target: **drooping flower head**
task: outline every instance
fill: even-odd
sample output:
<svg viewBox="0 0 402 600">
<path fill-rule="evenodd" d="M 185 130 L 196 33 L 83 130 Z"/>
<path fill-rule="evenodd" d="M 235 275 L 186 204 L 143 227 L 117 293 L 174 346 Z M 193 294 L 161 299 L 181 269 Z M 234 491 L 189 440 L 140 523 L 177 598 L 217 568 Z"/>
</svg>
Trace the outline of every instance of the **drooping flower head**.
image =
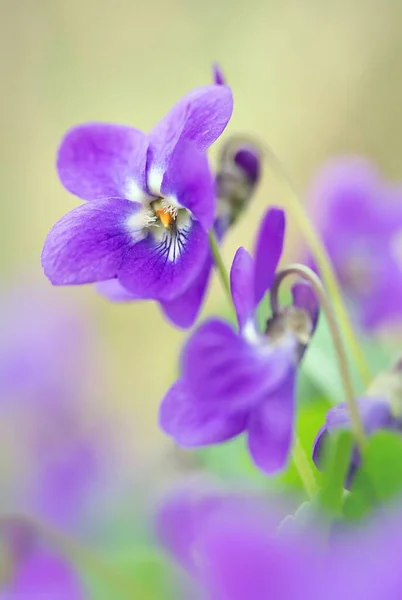
<svg viewBox="0 0 402 600">
<path fill-rule="evenodd" d="M 384 181 L 374 165 L 361 157 L 349 157 L 332 162 L 325 166 L 314 181 L 310 192 L 311 204 L 311 218 L 315 222 L 327 249 L 342 287 L 348 296 L 363 327 L 370 329 L 389 324 L 401 317 L 402 311 L 399 299 L 402 292 L 402 187 Z"/>
<path fill-rule="evenodd" d="M 162 402 L 160 413 L 160 425 L 179 445 L 193 447 L 222 442 L 243 433 L 247 434 L 249 449 L 253 459 L 260 468 L 270 473 L 285 467 L 292 442 L 295 411 L 294 392 L 297 364 L 314 328 L 318 309 L 314 298 L 304 284 L 297 284 L 294 290 L 294 304 L 275 314 L 267 323 L 265 332 L 261 332 L 257 322 L 256 308 L 274 281 L 275 273 L 282 251 L 285 229 L 284 212 L 279 209 L 270 209 L 264 217 L 258 234 L 254 260 L 243 247 L 238 249 L 231 268 L 231 291 L 238 322 L 237 330 L 221 319 L 213 319 L 200 326 L 190 338 L 183 350 L 181 364 L 182 376 L 170 389 Z"/>
<path fill-rule="evenodd" d="M 185 291 L 202 269 L 208 250 L 208 232 L 215 218 L 216 196 L 213 177 L 209 168 L 205 151 L 221 134 L 230 118 L 232 110 L 232 94 L 228 86 L 210 85 L 192 91 L 179 101 L 148 135 L 128 126 L 99 123 L 90 123 L 75 127 L 66 134 L 59 149 L 57 164 L 60 180 L 70 192 L 88 202 L 71 211 L 54 226 L 46 238 L 41 261 L 46 274 L 55 285 L 94 283 L 117 278 L 124 288 L 141 299 L 171 300 Z"/>
<path fill-rule="evenodd" d="M 369 436 L 380 430 L 387 430 L 402 432 L 402 405 L 401 401 L 402 381 L 402 361 L 397 361 L 391 368 L 379 374 L 373 381 L 366 392 L 365 396 L 358 398 L 356 402 L 365 433 Z M 313 445 L 313 460 L 319 469 L 323 468 L 324 451 L 326 445 L 331 437 L 341 430 L 348 430 L 352 428 L 349 409 L 347 403 L 341 403 L 329 409 L 326 416 L 325 422 L 318 432 Z M 354 447 L 351 455 L 349 468 L 345 482 L 345 487 L 349 488 L 361 463 L 361 456 L 358 448 Z"/>
</svg>

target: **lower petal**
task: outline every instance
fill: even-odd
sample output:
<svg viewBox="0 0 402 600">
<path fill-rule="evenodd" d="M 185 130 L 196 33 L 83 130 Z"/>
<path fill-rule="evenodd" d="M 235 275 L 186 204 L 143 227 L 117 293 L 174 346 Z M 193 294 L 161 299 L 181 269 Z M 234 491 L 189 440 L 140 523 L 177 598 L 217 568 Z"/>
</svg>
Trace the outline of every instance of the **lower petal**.
<svg viewBox="0 0 402 600">
<path fill-rule="evenodd" d="M 71 211 L 53 226 L 46 239 L 42 253 L 42 265 L 45 273 L 54 285 L 73 285 L 91 283 L 115 278 L 123 259 L 127 252 L 142 236 L 140 230 L 130 231 L 127 227 L 127 222 L 131 216 L 141 209 L 141 205 L 124 199 L 109 199 L 81 205 Z"/>
<path fill-rule="evenodd" d="M 186 344 L 182 356 L 182 371 L 188 385 L 198 402 L 204 406 L 213 406 L 224 413 L 235 410 L 249 409 L 259 401 L 262 395 L 277 387 L 286 376 L 290 367 L 289 353 L 279 348 L 271 348 L 262 341 L 255 344 L 250 343 L 239 334 L 227 323 L 217 319 L 206 322 L 197 329 Z"/>
<path fill-rule="evenodd" d="M 171 300 L 184 293 L 200 272 L 204 264 L 208 251 L 208 237 L 197 221 L 190 220 L 188 225 L 177 230 L 177 235 L 162 229 L 157 231 L 159 239 L 151 232 L 148 237 L 131 248 L 125 256 L 118 274 L 119 281 L 127 290 L 142 299 Z"/>
<path fill-rule="evenodd" d="M 237 413 L 225 415 L 210 408 L 207 412 L 202 410 L 189 391 L 184 381 L 180 378 L 169 390 L 163 400 L 160 408 L 159 417 L 160 427 L 180 445 L 186 447 L 195 447 L 219 443 L 232 438 L 243 432 L 246 425 L 246 413 Z"/>
<path fill-rule="evenodd" d="M 277 472 L 285 467 L 289 456 L 293 437 L 295 414 L 295 372 L 292 372 L 278 389 L 263 400 L 259 406 L 254 409 L 250 415 L 248 423 L 248 447 L 255 464 L 262 470 L 269 474 Z"/>
<path fill-rule="evenodd" d="M 161 301 L 161 308 L 166 317 L 175 325 L 182 328 L 188 328 L 193 325 L 197 317 L 204 299 L 212 269 L 212 259 L 209 255 L 202 270 L 187 290 L 181 296 L 169 301 Z"/>
</svg>

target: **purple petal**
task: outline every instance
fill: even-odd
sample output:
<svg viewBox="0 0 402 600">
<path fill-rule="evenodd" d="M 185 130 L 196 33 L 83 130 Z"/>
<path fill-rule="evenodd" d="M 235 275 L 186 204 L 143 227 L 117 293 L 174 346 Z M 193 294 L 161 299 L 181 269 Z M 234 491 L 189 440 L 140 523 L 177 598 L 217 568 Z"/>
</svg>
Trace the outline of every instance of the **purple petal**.
<svg viewBox="0 0 402 600">
<path fill-rule="evenodd" d="M 181 205 L 190 210 L 207 232 L 212 226 L 214 221 L 216 205 L 216 195 L 215 182 L 208 164 L 207 156 L 194 145 L 184 140 L 179 142 L 174 149 L 162 182 L 161 191 L 163 196 L 172 197 Z"/>
<path fill-rule="evenodd" d="M 117 279 L 112 279 L 105 281 L 101 282 L 96 285 L 96 288 L 99 294 L 104 297 L 111 301 L 116 302 L 129 302 L 133 301 L 137 299 L 137 297 L 124 288 Z"/>
<path fill-rule="evenodd" d="M 238 149 L 233 158 L 236 165 L 240 167 L 244 172 L 251 183 L 255 185 L 260 178 L 261 166 L 261 152 L 257 147 L 249 145 L 251 146 L 243 146 Z"/>
<path fill-rule="evenodd" d="M 142 299 L 172 300 L 184 293 L 199 274 L 205 262 L 209 250 L 208 236 L 197 221 L 191 219 L 188 225 L 174 232 L 165 231 L 159 240 L 151 234 L 145 239 L 130 248 L 130 252 L 125 255 L 118 277 L 121 284 L 130 292 Z"/>
<path fill-rule="evenodd" d="M 10 592 L 12 593 L 11 598 L 43 598 L 47 598 L 55 600 L 84 600 L 85 595 L 71 566 L 59 558 L 43 552 L 38 552 L 33 554 L 31 558 L 27 559 L 19 571 L 11 586 Z"/>
<path fill-rule="evenodd" d="M 199 536 L 199 543 L 194 545 L 203 582 L 211 593 L 207 597 L 216 600 L 293 600 L 297 598 L 301 600 L 311 600 L 323 597 L 321 593 L 316 595 L 314 590 L 324 578 L 319 569 L 320 561 L 318 555 L 313 553 L 309 539 L 299 539 L 295 536 L 280 536 L 272 523 L 273 517 L 268 510 L 264 512 L 262 507 L 257 507 L 253 510 L 241 510 L 241 506 L 234 505 L 219 513 L 211 515 Z"/>
<path fill-rule="evenodd" d="M 103 199 L 110 197 L 123 197 L 133 200 L 139 200 L 146 187 L 145 172 L 148 144 L 146 136 L 138 130 L 127 126 L 102 123 L 89 123 L 72 128 L 64 137 L 58 152 L 57 165 L 59 176 L 64 186 L 72 193 L 85 200 Z"/>
<path fill-rule="evenodd" d="M 310 316 L 312 322 L 313 332 L 315 331 L 317 325 L 319 314 L 319 310 L 320 306 L 317 297 L 312 288 L 308 283 L 302 282 L 298 282 L 292 286 L 292 290 L 293 304 L 298 308 L 305 310 Z"/>
<path fill-rule="evenodd" d="M 167 498 L 158 512 L 156 522 L 156 528 L 159 541 L 173 556 L 177 561 L 190 571 L 195 571 L 193 547 L 203 530 L 208 519 L 219 507 L 223 500 L 216 494 L 206 495 L 204 490 L 187 488 L 176 491 Z"/>
<path fill-rule="evenodd" d="M 182 328 L 187 328 L 193 325 L 198 315 L 205 297 L 205 295 L 212 270 L 212 258 L 209 252 L 205 264 L 200 273 L 183 294 L 173 300 L 160 302 L 162 310 L 166 317 L 175 325 Z"/>
<path fill-rule="evenodd" d="M 238 324 L 240 331 L 252 315 L 256 307 L 254 295 L 254 261 L 248 252 L 241 246 L 235 254 L 230 273 L 230 283 L 233 302 L 235 307 Z"/>
<path fill-rule="evenodd" d="M 390 405 L 384 398 L 363 397 L 356 399 L 358 408 L 365 432 L 368 436 L 378 429 L 393 429 L 396 425 L 396 421 L 392 416 Z M 349 409 L 347 403 L 341 403 L 328 410 L 325 423 L 318 432 L 315 439 L 313 447 L 313 461 L 319 469 L 321 462 L 323 449 L 329 434 L 334 431 L 351 428 Z M 359 461 L 359 456 L 355 455 L 354 460 L 355 466 Z"/>
<path fill-rule="evenodd" d="M 212 69 L 213 73 L 213 82 L 217 85 L 226 85 L 226 82 L 224 74 L 220 66 L 216 61 L 213 65 Z"/>
<path fill-rule="evenodd" d="M 285 467 L 289 457 L 293 436 L 295 416 L 295 372 L 293 371 L 278 389 L 273 392 L 260 403 L 250 414 L 248 425 L 248 444 L 251 455 L 256 465 L 268 474 L 273 473 Z"/>
<path fill-rule="evenodd" d="M 199 149 L 204 151 L 219 137 L 225 128 L 231 116 L 233 108 L 233 102 L 232 93 L 229 87 L 221 85 L 210 85 L 195 89 L 182 98 L 165 116 L 148 135 L 152 152 L 152 161 L 162 173 L 167 166 L 170 157 L 179 140 L 193 141 Z"/>
<path fill-rule="evenodd" d="M 272 208 L 267 211 L 262 220 L 258 235 L 254 254 L 255 260 L 255 301 L 257 306 L 266 292 L 271 286 L 274 280 L 276 270 L 282 253 L 285 233 L 285 214 L 283 210 L 276 208 Z"/>
<path fill-rule="evenodd" d="M 179 379 L 169 390 L 163 400 L 160 408 L 159 419 L 160 427 L 181 446 L 188 447 L 196 447 L 219 443 L 232 438 L 244 431 L 247 416 L 243 413 L 236 413 L 229 415 L 217 411 L 211 406 L 205 411 L 195 399 L 187 387 L 183 379 Z"/>
<path fill-rule="evenodd" d="M 252 407 L 264 393 L 268 393 L 278 385 L 286 375 L 290 367 L 289 352 L 278 348 L 271 348 L 263 343 L 251 344 L 240 336 L 225 322 L 218 320 L 211 320 L 198 327 L 184 348 L 182 356 L 182 372 L 187 384 L 199 403 L 205 407 L 212 406 L 217 410 L 226 414 Z"/>
<path fill-rule="evenodd" d="M 82 205 L 72 210 L 53 226 L 46 239 L 42 254 L 42 265 L 46 275 L 54 285 L 72 285 L 90 283 L 107 280 L 116 277 L 122 261 L 131 245 L 135 243 L 135 232 L 130 230 L 127 226 L 127 220 L 140 209 L 141 205 L 128 200 L 118 199 L 110 199 Z"/>
</svg>

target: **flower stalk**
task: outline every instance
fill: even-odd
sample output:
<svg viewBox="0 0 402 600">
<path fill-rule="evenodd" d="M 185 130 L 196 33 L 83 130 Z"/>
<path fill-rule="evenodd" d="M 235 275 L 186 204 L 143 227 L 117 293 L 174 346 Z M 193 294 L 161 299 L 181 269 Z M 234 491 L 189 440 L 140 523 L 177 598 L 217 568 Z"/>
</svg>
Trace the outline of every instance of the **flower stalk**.
<svg viewBox="0 0 402 600">
<path fill-rule="evenodd" d="M 276 173 L 287 185 L 291 192 L 290 197 L 291 207 L 302 231 L 309 245 L 314 256 L 321 275 L 333 303 L 333 308 L 343 332 L 346 341 L 353 355 L 362 381 L 365 387 L 369 384 L 372 378 L 370 368 L 362 351 L 352 326 L 332 264 L 326 249 L 320 238 L 317 234 L 300 200 L 299 195 L 281 162 L 269 146 L 265 144 L 264 147 L 265 155 L 268 159 L 271 166 Z"/>
<path fill-rule="evenodd" d="M 301 264 L 293 264 L 277 273 L 270 295 L 271 305 L 273 313 L 277 312 L 279 307 L 278 302 L 278 293 L 281 282 L 287 277 L 291 275 L 295 275 L 301 277 L 310 283 L 327 318 L 330 329 L 335 351 L 338 361 L 339 370 L 342 382 L 344 387 L 346 400 L 349 408 L 352 427 L 360 451 L 363 451 L 365 446 L 365 434 L 358 409 L 356 401 L 349 369 L 347 357 L 333 307 L 322 282 L 313 270 Z"/>
</svg>

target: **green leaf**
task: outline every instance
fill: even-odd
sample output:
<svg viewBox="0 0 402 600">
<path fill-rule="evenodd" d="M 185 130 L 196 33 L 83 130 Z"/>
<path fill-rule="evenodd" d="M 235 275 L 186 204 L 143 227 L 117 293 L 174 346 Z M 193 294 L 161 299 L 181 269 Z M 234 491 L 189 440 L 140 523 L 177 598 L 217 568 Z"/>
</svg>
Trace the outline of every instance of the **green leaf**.
<svg viewBox="0 0 402 600">
<path fill-rule="evenodd" d="M 342 431 L 336 436 L 329 438 L 329 442 L 324 450 L 324 458 L 323 456 L 324 467 L 323 486 L 320 493 L 320 502 L 323 507 L 333 515 L 338 517 L 342 515 L 342 509 L 344 493 L 344 484 L 349 468 L 351 455 L 353 444 L 353 438 L 350 432 L 346 431 Z"/>
<path fill-rule="evenodd" d="M 352 519 L 360 518 L 366 515 L 374 508 L 385 502 L 389 501 L 402 492 L 402 438 L 397 432 L 381 431 L 370 437 L 364 455 L 364 459 L 354 479 L 351 491 L 344 504 L 344 513 L 347 518 Z"/>
</svg>

